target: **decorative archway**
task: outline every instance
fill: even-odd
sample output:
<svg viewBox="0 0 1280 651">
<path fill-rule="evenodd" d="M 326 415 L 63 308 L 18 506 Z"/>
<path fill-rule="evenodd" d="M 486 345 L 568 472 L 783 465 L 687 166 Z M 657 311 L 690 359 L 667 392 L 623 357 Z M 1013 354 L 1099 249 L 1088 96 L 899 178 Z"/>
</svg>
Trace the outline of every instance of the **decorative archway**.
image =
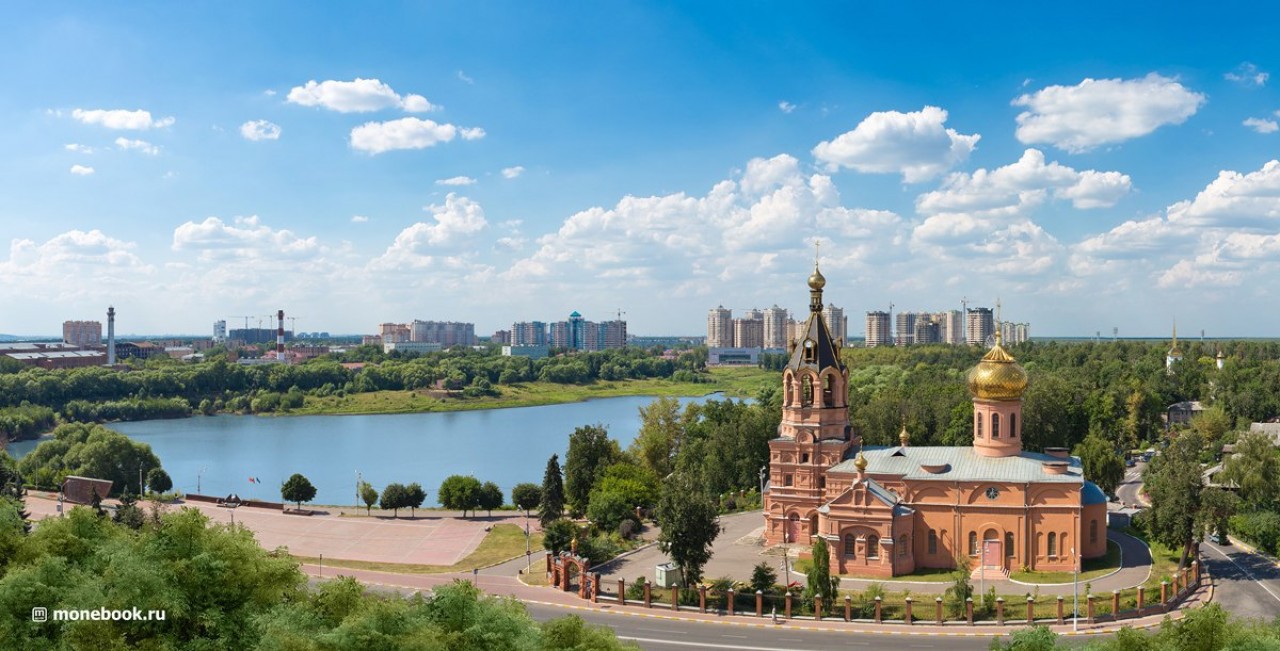
<svg viewBox="0 0 1280 651">
<path fill-rule="evenodd" d="M 547 553 L 547 577 L 552 586 L 566 592 L 570 591 L 575 578 L 577 579 L 579 597 L 587 598 L 592 592 L 588 591 L 591 587 L 590 560 L 567 551 L 557 554 Z"/>
</svg>

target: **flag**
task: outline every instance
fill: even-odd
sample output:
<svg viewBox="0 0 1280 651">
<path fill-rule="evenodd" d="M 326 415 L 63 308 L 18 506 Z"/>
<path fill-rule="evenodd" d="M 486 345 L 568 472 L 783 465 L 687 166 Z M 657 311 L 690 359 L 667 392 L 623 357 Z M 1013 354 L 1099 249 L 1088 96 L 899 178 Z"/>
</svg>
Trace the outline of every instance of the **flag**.
<svg viewBox="0 0 1280 651">
<path fill-rule="evenodd" d="M 255 483 L 255 478 L 253 477 L 249 477 L 248 479 L 249 483 Z"/>
</svg>

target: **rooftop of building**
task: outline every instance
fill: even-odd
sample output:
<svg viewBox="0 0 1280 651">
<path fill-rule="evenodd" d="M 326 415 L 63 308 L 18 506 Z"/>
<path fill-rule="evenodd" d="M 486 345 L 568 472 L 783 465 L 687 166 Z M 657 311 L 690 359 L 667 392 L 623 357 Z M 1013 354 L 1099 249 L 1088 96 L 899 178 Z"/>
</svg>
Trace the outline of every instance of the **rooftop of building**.
<svg viewBox="0 0 1280 651">
<path fill-rule="evenodd" d="M 1065 458 L 1042 453 L 1024 451 L 1017 455 L 1004 457 L 989 457 L 978 454 L 972 446 L 909 446 L 869 447 L 861 448 L 868 462 L 867 473 L 873 475 L 896 475 L 908 480 L 937 481 L 989 481 L 1055 483 L 1078 483 L 1084 482 L 1080 460 L 1076 457 Z M 856 473 L 855 452 L 851 451 L 845 460 L 831 468 L 828 472 Z M 1045 462 L 1064 462 L 1068 464 L 1066 473 L 1060 474 L 1050 473 L 1045 466 Z M 922 466 L 942 467 L 941 472 L 927 472 Z"/>
</svg>

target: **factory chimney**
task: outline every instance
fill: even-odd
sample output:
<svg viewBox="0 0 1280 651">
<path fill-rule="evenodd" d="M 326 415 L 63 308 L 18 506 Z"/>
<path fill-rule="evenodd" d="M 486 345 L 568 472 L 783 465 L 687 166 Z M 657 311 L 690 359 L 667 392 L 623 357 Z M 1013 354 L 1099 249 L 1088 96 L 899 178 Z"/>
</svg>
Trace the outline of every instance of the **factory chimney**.
<svg viewBox="0 0 1280 651">
<path fill-rule="evenodd" d="M 278 325 L 276 341 L 276 345 L 277 359 L 284 362 L 285 348 L 284 310 L 280 309 L 277 314 L 278 320 Z"/>
<path fill-rule="evenodd" d="M 115 311 L 113 306 L 109 306 L 107 314 L 108 325 L 107 344 L 107 365 L 113 365 L 116 363 L 115 335 L 114 331 Z"/>
</svg>

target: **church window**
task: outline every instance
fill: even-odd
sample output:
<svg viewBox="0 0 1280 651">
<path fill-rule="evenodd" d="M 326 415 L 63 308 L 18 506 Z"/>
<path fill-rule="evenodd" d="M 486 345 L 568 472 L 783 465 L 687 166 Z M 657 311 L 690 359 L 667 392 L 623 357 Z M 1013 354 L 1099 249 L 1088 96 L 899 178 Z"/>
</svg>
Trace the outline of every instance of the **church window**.
<svg viewBox="0 0 1280 651">
<path fill-rule="evenodd" d="M 991 438 L 996 439 L 1000 438 L 1000 415 L 994 412 L 991 416 Z"/>
<path fill-rule="evenodd" d="M 867 537 L 867 546 L 866 557 L 869 559 L 879 559 L 879 537 L 875 535 L 871 535 Z"/>
<path fill-rule="evenodd" d="M 826 487 L 826 481 L 825 476 L 821 476 L 823 477 L 819 477 L 819 488 L 821 489 L 825 489 Z"/>
<path fill-rule="evenodd" d="M 802 453 L 801 456 L 801 463 L 808 463 L 810 459 L 810 457 L 809 453 Z"/>
<path fill-rule="evenodd" d="M 976 413 L 976 431 L 979 438 L 983 438 L 983 417 L 982 413 Z"/>
<path fill-rule="evenodd" d="M 1005 537 L 1005 554 L 1007 557 L 1011 557 L 1015 556 L 1014 543 L 1014 534 L 1011 532 L 1006 532 Z"/>
<path fill-rule="evenodd" d="M 1090 531 L 1089 538 L 1091 545 L 1097 542 L 1098 531 L 1097 520 L 1095 519 L 1090 521 Z"/>
<path fill-rule="evenodd" d="M 902 534 L 899 538 L 897 548 L 897 553 L 899 557 L 903 557 L 907 555 L 908 547 L 908 538 L 906 534 Z"/>
<path fill-rule="evenodd" d="M 1048 557 L 1057 557 L 1057 534 L 1052 532 L 1048 533 Z"/>
<path fill-rule="evenodd" d="M 851 558 L 856 558 L 856 540 L 853 534 L 845 534 L 843 538 L 844 547 L 843 554 Z"/>
<path fill-rule="evenodd" d="M 784 383 L 785 387 L 785 397 L 784 404 L 787 406 L 791 406 L 793 401 L 793 378 L 788 377 Z"/>
<path fill-rule="evenodd" d="M 933 555 L 937 555 L 937 546 L 938 540 L 937 531 L 930 529 L 928 535 L 928 554 Z"/>
<path fill-rule="evenodd" d="M 813 402 L 813 386 L 812 377 L 808 375 L 805 375 L 802 380 L 802 406 L 810 406 Z"/>
<path fill-rule="evenodd" d="M 833 380 L 832 375 L 828 374 L 823 379 L 823 394 L 822 398 L 824 406 L 830 406 L 834 405 Z"/>
<path fill-rule="evenodd" d="M 806 339 L 803 345 L 804 349 L 804 361 L 810 363 L 816 362 L 817 348 L 813 340 Z"/>
<path fill-rule="evenodd" d="M 1017 419 L 1017 413 L 1011 413 L 1010 416 L 1009 438 L 1018 438 Z"/>
<path fill-rule="evenodd" d="M 970 556 L 975 556 L 978 554 L 977 531 L 970 531 L 968 539 L 968 552 Z"/>
<path fill-rule="evenodd" d="M 790 474 L 784 474 L 783 486 L 793 486 L 793 476 Z"/>
</svg>

